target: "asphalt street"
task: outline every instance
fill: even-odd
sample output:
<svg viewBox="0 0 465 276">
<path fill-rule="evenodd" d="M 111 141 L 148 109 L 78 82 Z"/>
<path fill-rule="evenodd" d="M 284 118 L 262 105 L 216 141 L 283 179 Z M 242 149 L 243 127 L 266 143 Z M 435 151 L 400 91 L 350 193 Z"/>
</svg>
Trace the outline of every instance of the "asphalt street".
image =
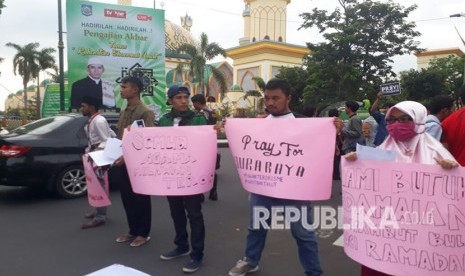
<svg viewBox="0 0 465 276">
<path fill-rule="evenodd" d="M 91 210 L 85 198 L 70 200 L 57 199 L 33 189 L 23 188 L 0 187 L 0 275 L 29 276 L 46 276 L 50 275 L 71 276 L 81 276 L 114 264 L 121 264 L 152 275 L 186 275 L 180 270 L 188 258 L 165 261 L 160 260 L 159 255 L 173 248 L 174 229 L 169 213 L 167 200 L 163 197 L 152 197 L 152 220 L 151 241 L 143 247 L 133 248 L 126 244 L 115 244 L 115 238 L 119 235 L 127 232 L 127 225 L 118 189 L 111 192 L 112 205 L 109 209 L 109 218 L 105 226 L 93 229 L 80 230 L 85 212 Z M 222 165 L 219 171 L 219 200 L 215 202 L 207 199 L 203 206 L 206 229 L 205 257 L 203 265 L 194 275 L 218 276 L 226 275 L 231 267 L 243 256 L 247 231 L 248 213 L 247 192 L 243 190 L 237 173 L 233 165 L 229 149 L 219 149 L 222 156 Z M 298 259 L 296 245 L 289 230 L 272 230 L 268 235 L 267 243 L 260 265 L 260 270 L 252 275 L 263 276 L 304 275 Z M 317 230 L 321 261 L 325 275 L 360 275 L 359 265 L 344 254 L 343 247 L 332 245 L 342 234 L 342 230 Z M 341 206 L 340 181 L 333 181 L 333 198 L 327 201 L 315 202 L 313 206 Z"/>
</svg>

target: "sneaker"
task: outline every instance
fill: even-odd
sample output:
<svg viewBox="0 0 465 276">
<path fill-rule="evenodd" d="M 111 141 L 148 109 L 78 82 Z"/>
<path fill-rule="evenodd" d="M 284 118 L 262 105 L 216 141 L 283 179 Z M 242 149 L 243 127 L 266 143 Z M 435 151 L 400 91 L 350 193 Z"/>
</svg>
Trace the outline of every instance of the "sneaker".
<svg viewBox="0 0 465 276">
<path fill-rule="evenodd" d="M 179 257 L 186 256 L 190 254 L 190 252 L 189 250 L 185 251 L 179 251 L 177 248 L 173 250 L 166 253 L 160 255 L 160 259 L 165 260 L 171 260 Z"/>
<path fill-rule="evenodd" d="M 198 261 L 191 259 L 183 266 L 182 271 L 186 273 L 192 273 L 196 271 L 200 268 L 201 265 L 201 261 Z"/>
<path fill-rule="evenodd" d="M 256 266 L 252 266 L 247 263 L 244 257 L 244 259 L 239 260 L 236 264 L 236 266 L 232 268 L 229 272 L 229 276 L 243 276 L 249 273 L 255 272 L 258 271 L 259 267 L 258 265 Z"/>
</svg>

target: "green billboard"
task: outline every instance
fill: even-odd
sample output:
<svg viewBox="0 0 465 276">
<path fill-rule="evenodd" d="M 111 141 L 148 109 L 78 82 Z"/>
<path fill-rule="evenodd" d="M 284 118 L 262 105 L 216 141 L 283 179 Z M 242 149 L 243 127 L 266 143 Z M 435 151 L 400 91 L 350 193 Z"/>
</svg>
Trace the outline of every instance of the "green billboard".
<svg viewBox="0 0 465 276">
<path fill-rule="evenodd" d="M 164 11 L 155 9 L 116 5 L 85 1 L 67 1 L 68 78 L 70 99 L 68 107 L 75 109 L 79 107 L 80 101 L 84 96 L 93 96 L 102 100 L 102 108 L 117 109 L 125 108 L 126 102 L 120 97 L 120 87 L 121 79 L 127 76 L 135 76 L 140 78 L 145 86 L 141 94 L 142 101 L 151 109 L 158 114 L 165 112 L 166 104 L 165 53 L 165 40 Z"/>
</svg>

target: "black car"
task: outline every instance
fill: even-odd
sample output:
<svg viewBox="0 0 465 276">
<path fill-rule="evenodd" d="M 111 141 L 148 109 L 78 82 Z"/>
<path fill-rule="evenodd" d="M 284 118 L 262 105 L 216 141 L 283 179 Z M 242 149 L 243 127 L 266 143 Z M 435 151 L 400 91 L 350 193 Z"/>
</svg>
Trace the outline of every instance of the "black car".
<svg viewBox="0 0 465 276">
<path fill-rule="evenodd" d="M 74 114 L 68 114 L 38 120 L 20 127 L 7 134 L 0 136 L 0 185 L 15 186 L 42 186 L 64 198 L 74 198 L 86 194 L 86 186 L 82 163 L 82 155 L 87 144 L 87 139 L 84 129 L 89 118 Z M 105 116 L 113 128 L 119 116 Z"/>
</svg>

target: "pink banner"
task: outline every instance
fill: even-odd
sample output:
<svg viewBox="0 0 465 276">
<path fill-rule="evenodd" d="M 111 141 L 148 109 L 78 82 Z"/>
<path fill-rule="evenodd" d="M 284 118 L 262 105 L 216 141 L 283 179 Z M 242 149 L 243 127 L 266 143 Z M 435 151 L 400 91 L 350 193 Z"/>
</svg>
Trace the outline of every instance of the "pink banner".
<svg viewBox="0 0 465 276">
<path fill-rule="evenodd" d="M 453 276 L 465 275 L 465 168 L 458 168 L 451 170 L 444 170 L 440 166 L 361 160 L 352 163 L 342 160 L 343 205 L 344 209 L 344 249 L 347 255 L 356 261 L 375 270 L 392 275 Z"/>
<path fill-rule="evenodd" d="M 243 186 L 248 192 L 279 198 L 302 200 L 324 200 L 329 198 L 331 194 L 333 165 L 335 146 L 336 132 L 332 118 L 300 118 L 298 119 L 228 119 L 225 127 L 230 149 Z"/>
<path fill-rule="evenodd" d="M 217 135 L 212 125 L 206 126 L 159 127 L 140 128 L 125 132 L 123 139 L 123 153 L 128 172 L 134 192 L 142 194 L 153 195 L 188 195 L 204 193 L 212 189 L 215 171 L 217 148 Z"/>
<path fill-rule="evenodd" d="M 89 159 L 87 154 L 82 156 L 84 170 L 85 172 L 87 188 L 87 192 L 89 204 L 93 207 L 101 207 L 110 206 L 111 202 L 108 196 L 109 188 L 108 178 L 108 174 L 106 172 L 104 176 L 105 186 L 105 191 L 98 180 L 93 168 L 93 164 Z"/>
</svg>

